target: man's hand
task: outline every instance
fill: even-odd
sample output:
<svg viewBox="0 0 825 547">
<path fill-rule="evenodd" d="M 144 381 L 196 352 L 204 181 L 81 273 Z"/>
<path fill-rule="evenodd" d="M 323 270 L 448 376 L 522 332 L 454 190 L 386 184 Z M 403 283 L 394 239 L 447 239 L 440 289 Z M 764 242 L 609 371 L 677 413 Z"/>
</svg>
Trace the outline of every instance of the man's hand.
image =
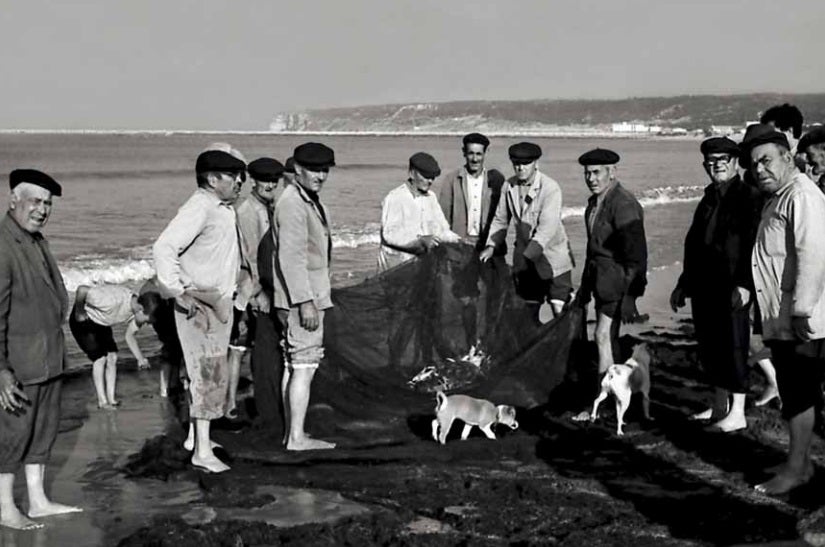
<svg viewBox="0 0 825 547">
<path fill-rule="evenodd" d="M 434 235 L 425 235 L 423 236 L 418 236 L 419 241 L 423 248 L 423 252 L 427 252 L 438 246 L 441 243 L 438 237 Z"/>
<path fill-rule="evenodd" d="M 739 310 L 745 308 L 749 304 L 750 300 L 750 294 L 749 290 L 742 287 L 735 287 L 733 290 L 731 300 L 732 310 Z"/>
<path fill-rule="evenodd" d="M 806 342 L 810 340 L 813 333 L 813 330 L 810 325 L 810 317 L 793 316 L 791 322 L 792 331 L 797 338 Z"/>
<path fill-rule="evenodd" d="M 488 260 L 493 256 L 494 252 L 494 247 L 490 246 L 487 246 L 479 255 L 479 259 L 482 263 L 487 261 Z"/>
<path fill-rule="evenodd" d="M 196 315 L 200 311 L 202 311 L 202 305 L 193 297 L 184 293 L 175 298 L 176 303 L 179 307 L 187 312 L 187 319 L 190 319 Z"/>
<path fill-rule="evenodd" d="M 319 316 L 318 311 L 313 301 L 309 301 L 301 304 L 299 306 L 300 323 L 303 328 L 311 332 L 316 330 L 319 326 Z"/>
<path fill-rule="evenodd" d="M 13 413 L 22 408 L 26 404 L 31 403 L 22 389 L 18 386 L 18 382 L 13 373 L 9 370 L 2 370 L 0 373 L 0 407 L 7 412 Z"/>
<path fill-rule="evenodd" d="M 88 316 L 82 306 L 74 306 L 74 319 L 78 322 L 83 322 L 87 320 Z"/>
<path fill-rule="evenodd" d="M 685 293 L 683 289 L 677 286 L 672 292 L 670 298 L 670 306 L 673 312 L 677 312 L 679 308 L 684 307 L 686 303 L 686 297 Z"/>
<path fill-rule="evenodd" d="M 250 303 L 252 310 L 262 314 L 267 314 L 270 312 L 271 306 L 270 300 L 268 296 L 265 291 L 260 291 L 255 295 L 251 298 Z"/>
</svg>

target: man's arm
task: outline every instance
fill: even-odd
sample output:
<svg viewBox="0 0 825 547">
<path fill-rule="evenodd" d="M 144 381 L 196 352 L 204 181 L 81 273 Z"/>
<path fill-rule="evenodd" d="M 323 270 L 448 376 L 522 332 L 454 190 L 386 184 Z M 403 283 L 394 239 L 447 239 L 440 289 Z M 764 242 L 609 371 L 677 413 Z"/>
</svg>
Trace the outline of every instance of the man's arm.
<svg viewBox="0 0 825 547">
<path fill-rule="evenodd" d="M 128 322 L 125 334 L 125 340 L 129 348 L 136 360 L 139 368 L 143 368 L 148 365 L 148 361 L 142 353 L 136 338 L 136 334 L 140 328 L 134 319 L 133 319 Z"/>
<path fill-rule="evenodd" d="M 797 265 L 795 284 L 793 292 L 793 302 L 792 315 L 799 317 L 811 317 L 817 304 L 825 291 L 825 238 L 821 235 L 825 229 L 825 201 L 797 194 L 792 199 L 789 211 L 789 221 L 792 226 Z"/>
<path fill-rule="evenodd" d="M 413 233 L 406 223 L 403 204 L 396 199 L 394 194 L 391 193 L 386 196 L 382 205 L 382 222 L 381 227 L 382 243 L 394 249 L 413 254 L 419 254 L 425 250 L 417 234 Z"/>
<path fill-rule="evenodd" d="M 548 178 L 544 178 L 542 182 L 543 196 L 537 225 L 534 233 L 524 250 L 524 256 L 534 263 L 543 257 L 543 251 L 550 246 L 550 243 L 560 229 L 562 201 L 561 189 L 556 182 Z"/>
<path fill-rule="evenodd" d="M 181 278 L 180 255 L 193 243 L 204 227 L 208 213 L 203 204 L 194 203 L 190 200 L 181 207 L 176 215 L 160 235 L 153 246 L 153 257 L 159 286 L 163 296 L 176 298 L 184 294 L 184 285 Z"/>
<path fill-rule="evenodd" d="M 618 203 L 616 208 L 614 226 L 619 244 L 616 259 L 624 268 L 626 281 L 629 286 L 635 277 L 646 270 L 647 258 L 647 249 L 643 218 L 643 212 L 640 204 L 635 199 L 627 203 Z"/>
<path fill-rule="evenodd" d="M 437 199 L 444 216 L 451 225 L 452 219 L 453 195 L 452 192 L 452 178 L 445 176 L 438 187 Z"/>
<path fill-rule="evenodd" d="M 7 249 L 3 247 L 0 251 L 0 371 L 7 371 L 11 368 L 8 362 L 8 335 L 9 319 L 11 308 L 12 275 L 11 270 L 10 257 Z"/>
<path fill-rule="evenodd" d="M 307 250 L 309 238 L 306 208 L 302 202 L 297 203 L 293 200 L 281 200 L 276 211 L 278 250 L 276 254 L 279 268 L 283 275 L 286 291 L 291 305 L 297 305 L 313 300 L 313 294 L 308 273 L 308 263 Z"/>
</svg>

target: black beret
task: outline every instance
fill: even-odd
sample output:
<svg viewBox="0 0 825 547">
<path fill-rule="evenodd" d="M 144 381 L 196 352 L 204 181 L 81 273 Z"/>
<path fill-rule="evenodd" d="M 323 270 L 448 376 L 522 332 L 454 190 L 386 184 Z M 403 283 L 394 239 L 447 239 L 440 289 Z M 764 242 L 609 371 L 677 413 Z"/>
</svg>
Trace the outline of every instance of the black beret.
<svg viewBox="0 0 825 547">
<path fill-rule="evenodd" d="M 300 145 L 296 147 L 293 154 L 294 162 L 310 170 L 326 169 L 335 165 L 334 154 L 332 149 L 320 143 L 309 142 Z"/>
<path fill-rule="evenodd" d="M 53 195 L 58 197 L 62 195 L 62 188 L 60 184 L 48 175 L 38 170 L 32 169 L 16 169 L 10 173 L 9 178 L 10 190 L 22 183 L 29 183 L 43 188 L 47 190 Z"/>
<path fill-rule="evenodd" d="M 243 161 L 232 155 L 226 152 L 218 150 L 207 150 L 198 156 L 195 169 L 196 173 L 217 172 L 240 173 L 245 173 L 246 165 Z"/>
<path fill-rule="evenodd" d="M 596 148 L 583 154 L 578 158 L 578 162 L 583 166 L 594 165 L 612 165 L 618 163 L 620 160 L 620 156 L 616 153 L 607 149 Z"/>
<path fill-rule="evenodd" d="M 490 142 L 488 138 L 484 135 L 480 133 L 474 132 L 464 136 L 462 141 L 464 146 L 471 144 L 479 144 L 483 145 L 485 149 L 489 146 Z"/>
<path fill-rule="evenodd" d="M 284 172 L 287 173 L 295 174 L 295 170 L 294 159 L 291 155 L 286 161 L 285 163 Z"/>
<path fill-rule="evenodd" d="M 516 163 L 530 163 L 540 158 L 542 154 L 541 148 L 536 144 L 528 142 L 520 142 L 509 147 L 508 151 L 511 162 Z"/>
<path fill-rule="evenodd" d="M 713 137 L 705 140 L 701 143 L 700 148 L 701 153 L 705 156 L 712 154 L 728 154 L 734 157 L 738 157 L 740 152 L 739 147 L 734 141 L 726 137 Z"/>
<path fill-rule="evenodd" d="M 798 143 L 797 150 L 804 153 L 809 146 L 817 144 L 825 143 L 825 127 L 820 126 L 813 129 L 804 134 Z"/>
<path fill-rule="evenodd" d="M 414 169 L 426 178 L 433 179 L 439 176 L 441 172 L 441 170 L 436 160 L 430 155 L 424 152 L 419 152 L 412 155 L 409 160 L 409 169 Z"/>
<path fill-rule="evenodd" d="M 277 182 L 282 176 L 284 172 L 284 166 L 278 161 L 274 159 L 266 157 L 261 157 L 249 163 L 247 169 L 250 177 L 258 181 L 267 182 Z"/>
<path fill-rule="evenodd" d="M 765 144 L 771 143 L 779 145 L 790 150 L 790 146 L 785 134 L 776 130 L 771 124 L 751 124 L 746 130 L 745 136 L 739 146 L 740 150 L 740 166 L 747 169 L 750 164 L 750 153 L 753 148 Z"/>
</svg>

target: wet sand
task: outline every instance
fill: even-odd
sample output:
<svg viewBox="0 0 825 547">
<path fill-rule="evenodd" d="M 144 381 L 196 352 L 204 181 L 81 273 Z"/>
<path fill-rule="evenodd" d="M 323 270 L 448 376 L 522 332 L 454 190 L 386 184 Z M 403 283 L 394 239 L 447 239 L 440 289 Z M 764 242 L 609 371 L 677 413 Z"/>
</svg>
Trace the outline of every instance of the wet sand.
<svg viewBox="0 0 825 547">
<path fill-rule="evenodd" d="M 180 446 L 183 437 L 176 406 L 156 396 L 157 372 L 141 373 L 124 370 L 118 378 L 122 408 L 113 412 L 93 410 L 91 381 L 86 373 L 68 378 L 64 398 L 64 422 L 47 475 L 48 491 L 58 500 L 84 506 L 87 513 L 46 519 L 46 529 L 34 532 L 2 531 L 2 546 L 102 545 L 200 547 L 227 545 L 733 545 L 740 544 L 825 545 L 825 484 L 823 440 L 816 436 L 813 451 L 817 471 L 812 482 L 779 499 L 758 495 L 752 486 L 770 477 L 764 469 L 782 461 L 787 441 L 777 406 L 754 408 L 748 399 L 748 430 L 731 434 L 712 433 L 685 418 L 703 407 L 711 392 L 704 384 L 685 318 L 643 299 L 639 309 L 652 315 L 649 324 L 630 327 L 634 339 L 648 339 L 653 354 L 651 408 L 655 421 L 643 422 L 635 399 L 626 418 L 625 438 L 616 437 L 613 405 L 608 401 L 597 424 L 572 422 L 561 393 L 550 394 L 551 405 L 519 411 L 519 431 L 497 430 L 500 439 L 491 442 L 476 432 L 466 441 L 457 440 L 461 428 L 455 427 L 445 447 L 429 439 L 429 416 L 415 416 L 402 423 L 378 417 L 357 422 L 335 420 L 328 406 L 313 405 L 309 420 L 315 433 L 341 442 L 338 450 L 310 453 L 286 453 L 272 433 L 248 424 L 252 400 L 246 400 L 242 425 L 221 424 L 214 436 L 226 449 L 218 452 L 233 468 L 218 476 L 194 472 Z M 649 295 L 659 302 L 674 278 L 652 272 Z M 762 388 L 762 377 L 753 371 L 753 395 Z M 23 499 L 24 481 L 17 483 L 17 499 Z"/>
</svg>

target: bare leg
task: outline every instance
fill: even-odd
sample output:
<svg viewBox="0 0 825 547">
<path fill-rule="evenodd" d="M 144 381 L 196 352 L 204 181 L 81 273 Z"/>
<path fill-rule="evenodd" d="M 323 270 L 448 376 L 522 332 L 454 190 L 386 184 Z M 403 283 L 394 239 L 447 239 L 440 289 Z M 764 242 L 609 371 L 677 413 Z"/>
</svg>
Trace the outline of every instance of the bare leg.
<svg viewBox="0 0 825 547">
<path fill-rule="evenodd" d="M 289 439 L 291 418 L 290 417 L 289 387 L 291 372 L 291 368 L 285 359 L 281 383 L 281 389 L 283 410 L 284 422 L 284 432 L 282 444 L 286 445 Z"/>
<path fill-rule="evenodd" d="M 766 358 L 758 361 L 757 363 L 763 372 L 766 378 L 768 384 L 763 392 L 755 403 L 755 406 L 763 406 L 775 398 L 779 397 L 778 386 L 776 376 L 776 372 L 771 360 Z"/>
<path fill-rule="evenodd" d="M 814 408 L 810 408 L 793 417 L 789 421 L 790 439 L 788 457 L 785 467 L 776 474 L 770 481 L 754 486 L 757 491 L 771 495 L 783 494 L 808 481 L 813 473 L 813 467 L 809 454 L 811 441 L 813 436 L 814 414 Z"/>
<path fill-rule="evenodd" d="M 108 402 L 105 387 L 104 373 L 107 360 L 107 356 L 103 356 L 93 362 L 92 376 L 98 401 L 98 408 L 104 408 L 108 406 Z"/>
<path fill-rule="evenodd" d="M 218 473 L 226 471 L 230 469 L 227 465 L 220 460 L 214 455 L 212 443 L 210 439 L 210 420 L 206 419 L 197 418 L 193 420 L 195 423 L 195 450 L 191 460 L 193 465 L 213 473 Z"/>
<path fill-rule="evenodd" d="M 159 392 L 161 397 L 168 397 L 169 381 L 170 376 L 171 372 L 171 364 L 164 362 L 161 365 L 159 373 Z"/>
<path fill-rule="evenodd" d="M 28 516 L 34 518 L 53 515 L 80 512 L 84 510 L 79 507 L 66 505 L 50 501 L 45 495 L 44 486 L 44 478 L 45 464 L 26 464 L 25 471 L 29 501 L 29 507 Z"/>
<path fill-rule="evenodd" d="M 236 395 L 240 374 L 241 359 L 243 355 L 244 351 L 235 347 L 230 347 L 228 359 L 229 376 L 228 397 L 228 402 L 226 416 L 230 418 L 238 417 L 236 407 L 237 406 Z"/>
<path fill-rule="evenodd" d="M 729 413 L 721 420 L 711 426 L 725 432 L 731 432 L 747 428 L 747 422 L 745 416 L 745 393 L 733 393 Z"/>
<path fill-rule="evenodd" d="M 294 368 L 290 376 L 288 390 L 290 419 L 289 434 L 286 446 L 287 450 L 305 450 L 334 448 L 336 444 L 310 438 L 305 434 L 305 421 L 310 395 L 310 387 L 316 368 L 311 367 Z"/>
<path fill-rule="evenodd" d="M 190 420 L 190 422 L 187 437 L 183 444 L 184 449 L 188 451 L 193 451 L 195 447 L 195 420 Z M 210 439 L 210 445 L 212 449 L 217 448 L 222 448 L 222 445 Z"/>
<path fill-rule="evenodd" d="M 604 374 L 613 362 L 613 350 L 611 338 L 611 330 L 613 318 L 601 312 L 597 313 L 597 320 L 595 330 L 595 337 L 598 351 L 599 361 L 599 375 Z"/>
<path fill-rule="evenodd" d="M 106 394 L 109 405 L 117 406 L 118 402 L 115 397 L 117 369 L 117 352 L 109 352 L 106 357 L 106 369 L 105 373 L 106 383 Z"/>
<path fill-rule="evenodd" d="M 25 516 L 19 509 L 14 502 L 13 495 L 14 473 L 0 473 L 0 526 L 6 527 L 19 530 L 32 530 L 42 528 L 43 524 L 34 521 Z"/>
</svg>

